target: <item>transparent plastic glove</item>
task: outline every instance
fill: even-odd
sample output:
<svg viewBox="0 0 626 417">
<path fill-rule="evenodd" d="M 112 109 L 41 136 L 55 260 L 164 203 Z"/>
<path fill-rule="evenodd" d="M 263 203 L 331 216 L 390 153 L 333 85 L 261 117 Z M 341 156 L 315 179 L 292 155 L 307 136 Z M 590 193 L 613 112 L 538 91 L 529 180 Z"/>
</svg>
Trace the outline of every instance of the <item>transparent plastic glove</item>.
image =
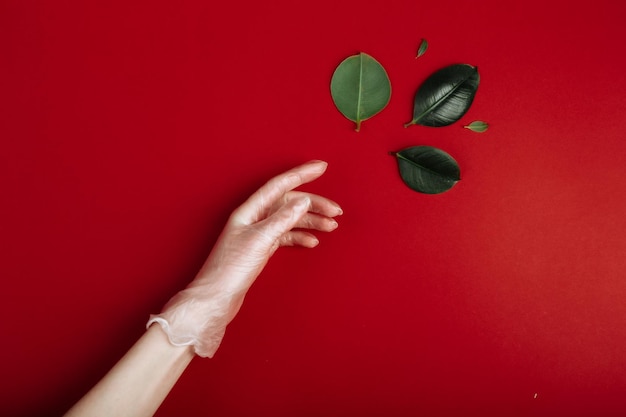
<svg viewBox="0 0 626 417">
<path fill-rule="evenodd" d="M 275 251 L 282 246 L 300 246 L 310 248 L 317 246 L 319 240 L 306 229 L 329 232 L 338 227 L 334 217 L 343 213 L 337 203 L 318 195 L 296 191 L 294 189 L 321 176 L 328 166 L 324 161 L 312 161 L 288 171 L 271 179 L 238 208 L 232 214 L 212 251 L 195 279 L 167 303 L 159 315 L 151 315 L 147 327 L 158 321 L 174 345 L 193 345 L 196 353 L 203 357 L 212 357 L 221 342 L 227 325 L 238 312 L 246 293 Z"/>
</svg>

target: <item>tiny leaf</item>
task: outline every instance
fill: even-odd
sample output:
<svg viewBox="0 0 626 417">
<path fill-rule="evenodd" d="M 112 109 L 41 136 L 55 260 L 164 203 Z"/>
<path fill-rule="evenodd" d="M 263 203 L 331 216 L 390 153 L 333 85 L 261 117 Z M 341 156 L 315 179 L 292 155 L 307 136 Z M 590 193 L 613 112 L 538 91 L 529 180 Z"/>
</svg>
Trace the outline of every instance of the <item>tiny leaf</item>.
<svg viewBox="0 0 626 417">
<path fill-rule="evenodd" d="M 419 87 L 414 99 L 414 109 L 413 120 L 405 125 L 405 127 L 416 124 L 433 127 L 447 126 L 459 120 L 468 110 L 475 96 L 480 80 L 477 68 L 466 64 L 456 64 L 444 68 L 434 73 Z"/>
<path fill-rule="evenodd" d="M 422 39 L 420 45 L 419 45 L 416 57 L 417 58 L 421 57 L 427 50 L 429 45 L 426 39 Z"/>
<path fill-rule="evenodd" d="M 454 186 L 460 179 L 460 169 L 457 162 L 447 153 L 437 148 L 429 146 L 413 146 L 400 151 L 393 154 L 397 159 L 400 175 L 405 184 L 415 191 L 428 194 L 437 194 L 445 192 Z"/>
<path fill-rule="evenodd" d="M 486 122 L 480 121 L 474 121 L 467 125 L 463 127 L 465 128 L 478 133 L 482 133 L 486 131 L 489 127 L 489 126 Z"/>
<path fill-rule="evenodd" d="M 364 53 L 360 53 L 347 58 L 338 65 L 331 79 L 331 95 L 338 110 L 347 118 L 356 123 L 356 132 L 360 130 L 361 122 L 368 119 L 383 110 L 389 102 L 391 94 L 391 84 L 385 69 L 372 57 Z"/>
</svg>

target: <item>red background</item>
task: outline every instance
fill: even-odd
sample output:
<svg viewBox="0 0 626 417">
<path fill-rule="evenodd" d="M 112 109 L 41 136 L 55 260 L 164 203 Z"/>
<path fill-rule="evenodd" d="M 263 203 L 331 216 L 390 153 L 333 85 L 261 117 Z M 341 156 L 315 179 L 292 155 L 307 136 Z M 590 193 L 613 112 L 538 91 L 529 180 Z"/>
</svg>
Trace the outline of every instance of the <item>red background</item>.
<svg viewBox="0 0 626 417">
<path fill-rule="evenodd" d="M 310 158 L 329 161 L 326 176 L 304 188 L 331 197 L 345 208 L 339 227 L 314 250 L 284 249 L 278 252 L 250 292 L 214 360 L 196 358 L 156 415 L 367 416 L 460 415 L 505 416 L 605 416 L 626 414 L 626 270 L 625 211 L 626 113 L 624 63 L 626 4 L 620 1 L 600 0 L 584 5 L 561 1 L 318 1 L 314 2 L 30 1 L 0 1 L 0 274 L 3 281 L 1 414 L 30 416 L 60 414 L 85 393 L 141 335 L 147 318 L 193 278 L 231 211 L 268 178 Z M 375 57 L 388 71 L 394 93 L 385 111 L 364 123 L 360 133 L 335 109 L 328 90 L 332 72 L 341 60 L 361 50 Z M 434 71 L 453 62 L 478 65 L 482 80 L 473 106 L 458 124 L 445 128 L 401 127 L 411 119 L 413 92 Z M 415 193 L 402 183 L 390 152 L 414 145 L 435 145 L 458 159 L 463 180 L 451 190 L 436 197 Z M 490 131 L 479 135 L 461 127 L 475 119 L 490 122 Z M 421 37 L 431 46 L 423 58 L 414 59 Z"/>
</svg>

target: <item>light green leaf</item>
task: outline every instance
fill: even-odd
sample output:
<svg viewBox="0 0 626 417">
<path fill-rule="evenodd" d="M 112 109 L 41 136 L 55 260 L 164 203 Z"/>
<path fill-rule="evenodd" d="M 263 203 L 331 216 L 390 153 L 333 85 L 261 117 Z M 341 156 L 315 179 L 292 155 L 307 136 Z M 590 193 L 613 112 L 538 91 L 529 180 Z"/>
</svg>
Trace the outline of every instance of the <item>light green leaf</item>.
<svg viewBox="0 0 626 417">
<path fill-rule="evenodd" d="M 414 99 L 414 109 L 412 122 L 406 123 L 405 127 L 416 124 L 434 127 L 447 126 L 459 120 L 468 110 L 475 96 L 480 80 L 477 68 L 466 64 L 456 64 L 444 68 L 431 75 L 419 88 Z"/>
<path fill-rule="evenodd" d="M 437 194 L 445 192 L 454 186 L 460 179 L 460 169 L 458 163 L 448 154 L 442 150 L 431 146 L 414 146 L 392 154 L 397 158 L 400 175 L 405 184 L 415 191 L 428 194 Z"/>
<path fill-rule="evenodd" d="M 463 127 L 465 128 L 478 133 L 482 133 L 488 130 L 489 126 L 486 122 L 480 121 L 474 121 L 467 125 Z"/>
<path fill-rule="evenodd" d="M 391 84 L 385 69 L 372 57 L 364 53 L 360 53 L 347 58 L 338 65 L 331 79 L 331 95 L 338 110 L 347 118 L 356 123 L 356 132 L 360 130 L 361 122 L 370 118 L 384 109 L 389 102 L 391 94 Z"/>
<path fill-rule="evenodd" d="M 420 45 L 419 45 L 416 57 L 417 58 L 421 57 L 427 50 L 429 45 L 426 39 L 422 39 Z"/>
</svg>

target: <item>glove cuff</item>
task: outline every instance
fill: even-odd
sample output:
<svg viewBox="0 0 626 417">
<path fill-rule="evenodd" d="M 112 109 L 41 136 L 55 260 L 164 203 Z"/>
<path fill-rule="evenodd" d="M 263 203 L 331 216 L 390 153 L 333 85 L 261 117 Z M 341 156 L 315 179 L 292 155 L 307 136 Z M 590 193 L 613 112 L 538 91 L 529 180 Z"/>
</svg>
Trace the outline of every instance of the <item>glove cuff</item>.
<svg viewBox="0 0 626 417">
<path fill-rule="evenodd" d="M 200 285 L 192 288 L 188 288 L 175 295 L 165 306 L 160 314 L 150 316 L 146 326 L 148 327 L 155 323 L 160 324 L 170 343 L 175 346 L 193 346 L 195 352 L 198 356 L 212 358 L 220 345 L 225 333 L 226 326 L 234 317 L 243 303 L 244 294 L 230 295 L 212 293 Z"/>
</svg>

